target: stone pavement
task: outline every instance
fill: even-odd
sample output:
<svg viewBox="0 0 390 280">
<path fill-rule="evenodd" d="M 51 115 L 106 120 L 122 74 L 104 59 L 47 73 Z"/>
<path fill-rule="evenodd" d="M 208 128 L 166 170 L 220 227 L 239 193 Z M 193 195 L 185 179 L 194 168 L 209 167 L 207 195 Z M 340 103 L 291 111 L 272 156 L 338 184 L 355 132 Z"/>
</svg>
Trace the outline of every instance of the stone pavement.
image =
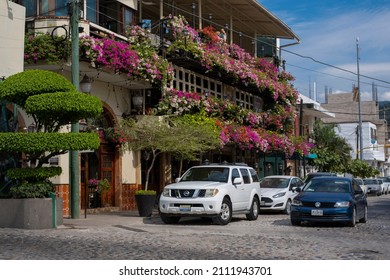
<svg viewBox="0 0 390 280">
<path fill-rule="evenodd" d="M 306 225 L 298 227 L 291 226 L 288 214 L 261 214 L 256 221 L 246 220 L 245 215 L 235 217 L 230 224 L 223 226 L 214 225 L 210 221 L 198 219 L 183 218 L 177 226 L 163 224 L 156 211 L 151 217 L 139 217 L 138 212 L 123 212 L 88 214 L 86 219 L 82 216 L 78 219 L 64 219 L 64 224 L 55 229 L 35 230 L 0 228 L 0 260 L 196 260 L 333 260 L 337 259 L 350 260 L 390 260 L 390 250 L 388 233 L 390 228 L 390 216 L 388 212 L 390 201 L 389 196 L 369 198 L 369 221 L 365 224 L 358 224 L 353 228 L 340 225 Z"/>
</svg>

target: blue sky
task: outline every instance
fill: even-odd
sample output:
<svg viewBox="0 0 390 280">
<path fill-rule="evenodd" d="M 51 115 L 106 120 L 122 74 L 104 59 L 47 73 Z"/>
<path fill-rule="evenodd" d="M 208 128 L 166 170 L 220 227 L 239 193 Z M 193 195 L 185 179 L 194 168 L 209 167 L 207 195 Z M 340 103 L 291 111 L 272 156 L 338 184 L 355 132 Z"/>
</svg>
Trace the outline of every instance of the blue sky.
<svg viewBox="0 0 390 280">
<path fill-rule="evenodd" d="M 299 92 L 307 96 L 311 93 L 312 99 L 316 88 L 317 101 L 324 102 L 325 86 L 334 93 L 343 92 L 351 92 L 353 84 L 357 85 L 357 43 L 355 39 L 359 38 L 359 58 L 360 87 L 363 100 L 372 100 L 372 83 L 374 82 L 377 88 L 379 101 L 390 101 L 390 0 L 326 0 L 322 1 L 304 0 L 258 0 L 263 6 L 289 26 L 298 36 L 301 40 L 300 44 L 286 48 L 287 51 L 282 51 L 282 59 L 286 60 L 286 70 L 292 74 L 296 79 L 294 83 Z M 299 56 L 310 57 L 323 63 L 317 63 Z M 325 65 L 327 64 L 350 71 L 354 74 Z M 282 45 L 293 42 L 291 41 L 282 41 Z"/>
</svg>

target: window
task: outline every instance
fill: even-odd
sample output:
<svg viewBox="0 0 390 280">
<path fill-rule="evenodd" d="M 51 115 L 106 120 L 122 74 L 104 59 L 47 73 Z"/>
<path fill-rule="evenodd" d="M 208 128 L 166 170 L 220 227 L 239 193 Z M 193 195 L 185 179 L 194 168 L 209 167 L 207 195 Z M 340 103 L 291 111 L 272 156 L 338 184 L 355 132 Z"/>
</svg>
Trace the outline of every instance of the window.
<svg viewBox="0 0 390 280">
<path fill-rule="evenodd" d="M 249 173 L 247 169 L 243 168 L 241 168 L 240 171 L 242 175 L 244 183 L 245 184 L 250 184 L 251 182 Z"/>
<path fill-rule="evenodd" d="M 240 178 L 240 175 L 238 169 L 237 170 L 236 168 L 232 170 L 232 181 L 233 183 L 235 178 Z"/>
<path fill-rule="evenodd" d="M 67 6 L 68 0 L 55 0 L 55 15 L 58 16 L 67 16 L 68 14 Z"/>
<path fill-rule="evenodd" d="M 96 23 L 98 23 L 97 16 L 97 0 L 87 0 L 86 14 L 86 18 L 91 22 Z"/>
<path fill-rule="evenodd" d="M 20 0 L 16 2 L 27 8 L 26 9 L 26 17 L 38 16 L 37 15 L 37 1 L 35 0 Z"/>
<path fill-rule="evenodd" d="M 259 179 L 255 170 L 254 169 L 250 169 L 250 174 L 252 178 L 252 181 L 255 182 L 259 182 Z"/>
</svg>

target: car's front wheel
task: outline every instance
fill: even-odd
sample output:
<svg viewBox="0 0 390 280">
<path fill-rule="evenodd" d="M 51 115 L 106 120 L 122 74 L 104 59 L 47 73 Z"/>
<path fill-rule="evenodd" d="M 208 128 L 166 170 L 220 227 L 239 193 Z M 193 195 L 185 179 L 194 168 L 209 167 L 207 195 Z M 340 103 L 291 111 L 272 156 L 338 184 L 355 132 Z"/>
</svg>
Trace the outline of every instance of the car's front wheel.
<svg viewBox="0 0 390 280">
<path fill-rule="evenodd" d="M 356 223 L 356 218 L 357 212 L 356 214 L 356 209 L 354 206 L 351 219 L 348 223 L 349 226 L 351 227 L 355 227 Z"/>
<path fill-rule="evenodd" d="M 230 200 L 226 197 L 225 197 L 222 202 L 220 212 L 217 216 L 213 218 L 213 222 L 216 224 L 222 225 L 226 225 L 231 221 L 232 217 L 232 205 Z"/>
<path fill-rule="evenodd" d="M 291 204 L 292 204 L 291 200 L 287 200 L 285 208 L 283 212 L 285 214 L 286 214 L 290 215 L 291 211 Z"/>
<path fill-rule="evenodd" d="M 367 218 L 368 208 L 366 204 L 364 208 L 364 213 L 363 217 L 358 221 L 361 223 L 365 223 L 367 222 Z"/>
<path fill-rule="evenodd" d="M 292 225 L 295 226 L 300 226 L 301 225 L 301 221 L 296 219 L 292 219 L 291 217 L 291 221 L 290 219 Z"/>
<path fill-rule="evenodd" d="M 169 216 L 162 213 L 160 213 L 160 217 L 162 221 L 166 224 L 177 224 L 179 222 L 180 218 L 181 217 L 175 216 Z"/>
<path fill-rule="evenodd" d="M 246 214 L 246 218 L 249 220 L 256 220 L 258 218 L 259 212 L 259 201 L 257 197 L 254 197 L 252 203 L 251 208 L 249 214 Z"/>
</svg>

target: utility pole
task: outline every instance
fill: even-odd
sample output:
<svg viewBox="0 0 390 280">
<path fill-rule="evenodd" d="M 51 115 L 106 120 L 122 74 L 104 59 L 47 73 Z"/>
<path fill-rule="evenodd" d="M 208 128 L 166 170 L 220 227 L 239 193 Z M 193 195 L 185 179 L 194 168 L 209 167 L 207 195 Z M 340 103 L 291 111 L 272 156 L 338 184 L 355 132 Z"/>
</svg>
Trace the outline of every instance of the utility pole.
<svg viewBox="0 0 390 280">
<path fill-rule="evenodd" d="M 359 53 L 359 39 L 357 36 L 356 40 L 357 60 L 357 80 L 358 86 L 357 84 L 358 98 L 358 109 L 359 123 L 359 127 L 360 155 L 360 160 L 363 160 L 363 143 L 362 126 L 361 107 L 361 98 L 360 83 L 360 79 L 359 60 L 360 60 Z"/>
<path fill-rule="evenodd" d="M 71 48 L 71 71 L 72 83 L 76 88 L 79 92 L 79 28 L 80 9 L 81 3 L 77 0 L 72 0 L 68 4 L 68 9 L 70 17 Z M 79 172 L 78 151 L 69 151 L 69 162 L 70 176 L 69 180 L 70 188 L 70 202 L 71 218 L 76 219 L 80 218 L 80 202 L 79 179 Z M 79 133 L 79 123 L 77 122 L 71 124 L 71 133 Z"/>
</svg>

